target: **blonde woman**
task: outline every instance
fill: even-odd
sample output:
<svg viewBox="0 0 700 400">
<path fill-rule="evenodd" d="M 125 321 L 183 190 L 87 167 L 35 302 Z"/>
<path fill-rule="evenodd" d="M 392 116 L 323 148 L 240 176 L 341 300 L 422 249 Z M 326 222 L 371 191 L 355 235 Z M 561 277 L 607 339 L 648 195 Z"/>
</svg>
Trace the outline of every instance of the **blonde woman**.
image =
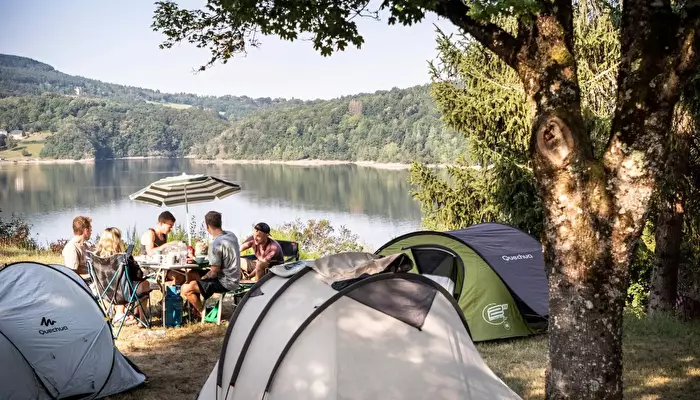
<svg viewBox="0 0 700 400">
<path fill-rule="evenodd" d="M 104 230 L 100 237 L 94 253 L 98 257 L 104 258 L 124 252 L 126 248 L 125 243 L 122 241 L 121 232 L 117 227 L 111 227 Z M 134 261 L 133 257 L 129 255 L 126 266 L 128 275 L 136 289 L 136 293 L 140 296 L 142 294 L 148 293 L 150 286 L 147 281 L 143 279 L 143 273 L 136 262 Z M 116 314 L 113 319 L 114 323 L 118 322 L 125 317 L 125 305 L 115 305 Z M 136 320 L 130 314 L 125 321 L 125 325 L 135 324 Z M 144 320 L 144 312 L 141 306 L 136 308 L 140 319 Z"/>
</svg>

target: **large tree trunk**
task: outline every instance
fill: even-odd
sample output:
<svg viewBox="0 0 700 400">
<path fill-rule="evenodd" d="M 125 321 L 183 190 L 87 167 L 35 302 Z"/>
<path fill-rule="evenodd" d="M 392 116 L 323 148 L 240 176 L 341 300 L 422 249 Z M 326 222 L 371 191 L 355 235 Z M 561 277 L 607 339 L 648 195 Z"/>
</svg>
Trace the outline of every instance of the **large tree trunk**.
<svg viewBox="0 0 700 400">
<path fill-rule="evenodd" d="M 544 258 L 548 267 L 550 307 L 549 342 L 549 366 L 546 379 L 546 398 L 551 399 L 621 399 L 623 391 L 622 376 L 622 319 L 634 246 L 641 234 L 650 198 L 663 168 L 674 107 L 680 96 L 679 80 L 667 67 L 673 60 L 676 20 L 669 7 L 657 9 L 648 4 L 629 4 L 635 12 L 626 12 L 622 29 L 622 51 L 625 56 L 621 63 L 618 85 L 617 111 L 608 148 L 602 161 L 594 158 L 590 138 L 582 124 L 570 13 L 561 2 L 556 2 L 550 13 L 542 12 L 529 32 L 532 36 L 516 68 L 533 103 L 536 117 L 531 144 L 534 169 L 545 210 Z M 649 87 L 664 85 L 660 94 L 651 93 Z"/>
<path fill-rule="evenodd" d="M 681 258 L 681 248 L 683 233 L 685 189 L 684 178 L 689 173 L 689 163 L 691 142 L 693 133 L 692 118 L 683 105 L 679 104 L 674 123 L 674 143 L 667 162 L 666 171 L 660 182 L 658 208 L 655 237 L 655 264 L 652 274 L 648 310 L 649 315 L 672 312 L 675 308 L 678 284 L 678 271 Z"/>
</svg>

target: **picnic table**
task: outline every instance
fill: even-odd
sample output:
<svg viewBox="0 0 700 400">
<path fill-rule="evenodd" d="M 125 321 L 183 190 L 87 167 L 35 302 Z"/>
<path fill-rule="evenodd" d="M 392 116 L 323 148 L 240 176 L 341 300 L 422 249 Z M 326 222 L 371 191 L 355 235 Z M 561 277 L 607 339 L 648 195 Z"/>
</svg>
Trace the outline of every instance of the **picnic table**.
<svg viewBox="0 0 700 400">
<path fill-rule="evenodd" d="M 153 258 L 141 255 L 133 257 L 140 267 L 152 270 L 155 274 L 156 280 L 164 297 L 162 311 L 162 320 L 164 325 L 166 311 L 165 307 L 166 279 L 167 273 L 170 271 L 186 276 L 189 271 L 196 270 L 200 270 L 208 268 L 208 264 L 184 263 L 173 264 L 159 263 Z M 242 289 L 247 289 L 258 281 L 251 280 L 242 280 L 238 283 Z M 204 314 L 202 317 L 202 323 L 204 320 Z M 220 317 L 217 323 L 220 323 Z M 219 314 L 221 311 L 219 308 Z"/>
<path fill-rule="evenodd" d="M 150 257 L 141 255 L 134 257 L 135 261 L 139 264 L 140 267 L 152 270 L 155 274 L 156 282 L 159 286 L 164 298 L 163 297 L 162 317 L 163 325 L 165 323 L 166 307 L 165 309 L 166 279 L 167 273 L 170 271 L 186 276 L 189 271 L 196 270 L 200 270 L 208 268 L 208 264 L 184 263 L 171 264 L 161 263 Z"/>
</svg>

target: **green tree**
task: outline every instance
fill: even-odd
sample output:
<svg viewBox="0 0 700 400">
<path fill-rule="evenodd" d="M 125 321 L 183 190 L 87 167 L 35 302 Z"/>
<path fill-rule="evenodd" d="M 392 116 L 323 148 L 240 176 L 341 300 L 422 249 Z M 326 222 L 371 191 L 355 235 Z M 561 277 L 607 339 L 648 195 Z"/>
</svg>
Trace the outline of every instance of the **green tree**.
<svg viewBox="0 0 700 400">
<path fill-rule="evenodd" d="M 7 136 L 6 142 L 8 150 L 9 149 L 14 149 L 17 145 L 17 141 L 14 137 L 10 136 Z"/>
<path fill-rule="evenodd" d="M 685 85 L 697 72 L 700 61 L 700 2 L 685 2 L 624 0 L 621 14 L 620 55 L 614 118 L 601 155 L 595 153 L 595 138 L 584 120 L 571 1 L 559 0 L 498 1 L 426 0 L 385 0 L 378 7 L 389 12 L 389 23 L 411 24 L 423 19 L 427 11 L 449 19 L 514 69 L 522 83 L 531 118 L 530 157 L 544 212 L 543 242 L 550 287 L 549 361 L 546 390 L 547 398 L 622 399 L 622 312 L 634 247 L 642 231 L 649 202 L 666 160 L 673 111 Z M 359 48 L 364 41 L 353 18 L 373 13 L 368 0 L 282 2 L 257 3 L 238 0 L 208 0 L 206 10 L 185 11 L 172 2 L 158 2 L 153 27 L 167 35 L 162 47 L 170 47 L 183 40 L 211 49 L 210 63 L 227 60 L 256 42 L 256 33 L 275 34 L 290 41 L 309 33 L 315 48 L 325 55 L 352 45 Z M 516 17 L 517 25 L 512 31 L 494 22 L 494 17 Z"/>
</svg>

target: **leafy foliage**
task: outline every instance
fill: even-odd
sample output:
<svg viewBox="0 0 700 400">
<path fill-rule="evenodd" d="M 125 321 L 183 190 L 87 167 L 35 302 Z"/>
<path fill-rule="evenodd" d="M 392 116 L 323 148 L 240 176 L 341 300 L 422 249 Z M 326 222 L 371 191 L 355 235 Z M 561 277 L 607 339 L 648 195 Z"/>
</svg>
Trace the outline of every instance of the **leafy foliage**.
<svg viewBox="0 0 700 400">
<path fill-rule="evenodd" d="M 40 156 L 54 158 L 95 158 L 99 159 L 134 156 L 186 156 L 193 146 L 224 130 L 228 123 L 215 113 L 196 109 L 179 110 L 140 102 L 130 106 L 105 101 L 74 99 L 69 97 L 53 95 L 0 99 L 0 122 L 15 128 L 31 130 L 53 130 L 57 133 L 48 138 Z"/>
<path fill-rule="evenodd" d="M 302 159 L 357 160 L 392 162 L 409 162 L 416 159 L 431 163 L 448 163 L 461 153 L 466 144 L 462 136 L 444 126 L 440 119 L 426 85 L 405 89 L 399 89 L 346 97 L 293 108 L 263 110 L 252 114 L 235 123 L 218 138 L 197 147 L 197 154 L 205 158 L 295 160 Z"/>
<path fill-rule="evenodd" d="M 464 134 L 469 142 L 469 164 L 463 159 L 458 160 L 456 168 L 449 168 L 446 179 L 419 162 L 412 166 L 411 182 L 414 187 L 413 196 L 420 201 L 424 215 L 423 225 L 433 229 L 456 229 L 484 221 L 499 221 L 513 225 L 538 237 L 542 231 L 542 205 L 535 188 L 535 178 L 531 167 L 529 149 L 530 129 L 532 122 L 520 78 L 508 65 L 478 43 L 461 35 L 455 40 L 438 30 L 437 45 L 439 53 L 437 61 L 431 63 L 432 93 L 447 125 Z M 617 32 L 609 11 L 599 8 L 595 2 L 579 2 L 576 9 L 574 25 L 585 122 L 593 137 L 597 149 L 602 149 L 611 123 L 614 106 L 616 63 L 619 47 Z M 501 18 L 499 22 L 506 29 L 513 29 L 513 20 Z"/>
<path fill-rule="evenodd" d="M 13 149 L 17 147 L 17 140 L 13 137 L 9 136 L 11 137 L 7 137 L 6 141 L 6 145 L 9 150 Z"/>
<path fill-rule="evenodd" d="M 353 233 L 344 226 L 340 226 L 337 231 L 328 220 L 322 219 L 317 221 L 313 219 L 309 220 L 305 223 L 298 219 L 273 230 L 270 236 L 276 239 L 294 241 L 299 242 L 301 259 L 313 259 L 342 252 L 354 252 L 367 250 L 359 242 L 359 236 Z"/>
<path fill-rule="evenodd" d="M 12 246 L 24 249 L 36 249 L 37 247 L 36 241 L 32 238 L 30 232 L 31 226 L 23 219 L 19 216 L 12 214 L 9 220 L 3 220 L 0 216 L 0 247 L 8 246 Z"/>
<path fill-rule="evenodd" d="M 48 251 L 54 254 L 60 255 L 61 254 L 63 249 L 68 242 L 70 240 L 66 239 L 59 239 L 48 244 Z"/>
</svg>

